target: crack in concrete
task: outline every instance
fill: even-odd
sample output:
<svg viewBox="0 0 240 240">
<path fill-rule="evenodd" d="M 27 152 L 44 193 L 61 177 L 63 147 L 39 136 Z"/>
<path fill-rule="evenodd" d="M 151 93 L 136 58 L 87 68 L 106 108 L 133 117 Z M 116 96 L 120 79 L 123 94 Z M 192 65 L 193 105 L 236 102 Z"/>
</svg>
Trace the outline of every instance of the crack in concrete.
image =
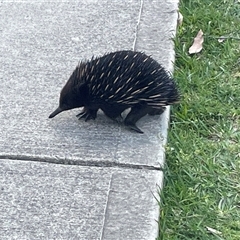
<svg viewBox="0 0 240 240">
<path fill-rule="evenodd" d="M 45 158 L 23 155 L 19 155 L 21 156 L 15 155 L 0 155 L 0 160 L 3 159 L 26 161 L 39 162 L 56 164 L 69 165 L 83 166 L 96 167 L 114 167 L 128 169 L 137 169 L 150 170 L 154 170 L 163 171 L 163 165 L 162 167 L 159 163 L 159 167 L 155 166 L 139 164 L 122 163 L 109 161 L 90 161 L 78 160 L 74 160 L 63 158 L 57 158 L 43 157 Z"/>
</svg>

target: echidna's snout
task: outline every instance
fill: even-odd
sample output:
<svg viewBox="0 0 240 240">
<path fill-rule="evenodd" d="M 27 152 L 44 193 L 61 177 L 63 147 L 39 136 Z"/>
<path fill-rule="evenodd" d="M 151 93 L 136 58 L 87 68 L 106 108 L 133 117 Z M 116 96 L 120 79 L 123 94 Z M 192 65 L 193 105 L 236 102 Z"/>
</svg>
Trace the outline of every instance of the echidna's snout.
<svg viewBox="0 0 240 240">
<path fill-rule="evenodd" d="M 49 115 L 49 118 L 53 118 L 54 117 L 63 111 L 65 110 L 60 107 L 59 106 L 56 110 Z"/>
</svg>

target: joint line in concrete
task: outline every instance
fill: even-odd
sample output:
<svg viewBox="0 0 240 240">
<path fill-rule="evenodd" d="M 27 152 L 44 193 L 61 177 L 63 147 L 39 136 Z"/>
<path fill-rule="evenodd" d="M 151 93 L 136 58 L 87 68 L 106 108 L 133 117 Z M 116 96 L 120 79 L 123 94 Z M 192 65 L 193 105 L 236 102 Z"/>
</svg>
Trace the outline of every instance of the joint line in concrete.
<svg viewBox="0 0 240 240">
<path fill-rule="evenodd" d="M 133 44 L 133 51 L 137 50 L 136 49 L 136 44 L 137 40 L 138 32 L 139 27 L 142 14 L 143 8 L 143 6 L 144 0 L 141 0 L 140 6 L 139 13 L 136 26 L 135 30 L 135 34 Z"/>
<path fill-rule="evenodd" d="M 107 213 L 109 202 L 110 195 L 112 184 L 113 174 L 112 172 L 110 179 L 108 187 L 108 189 L 106 201 L 105 207 L 104 211 L 103 222 L 101 233 L 101 237 L 100 240 L 103 240 L 104 238 L 104 230 L 106 223 Z"/>
</svg>

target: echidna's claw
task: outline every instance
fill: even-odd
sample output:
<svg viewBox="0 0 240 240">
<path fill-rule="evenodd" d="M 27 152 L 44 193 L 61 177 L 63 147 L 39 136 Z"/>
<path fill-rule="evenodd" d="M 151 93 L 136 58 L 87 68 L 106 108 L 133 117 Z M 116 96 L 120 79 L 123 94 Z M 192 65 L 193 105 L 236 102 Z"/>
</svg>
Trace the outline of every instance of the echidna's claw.
<svg viewBox="0 0 240 240">
<path fill-rule="evenodd" d="M 130 129 L 142 134 L 145 133 L 134 124 L 130 125 L 127 125 Z M 126 124 L 125 123 L 125 125 L 126 125 Z"/>
<path fill-rule="evenodd" d="M 87 121 L 92 119 L 95 120 L 96 116 L 94 116 L 89 113 L 87 113 L 85 117 L 85 122 L 87 122 Z"/>
<path fill-rule="evenodd" d="M 75 116 L 79 119 L 79 120 L 83 118 L 85 119 L 85 121 L 91 120 L 91 119 L 95 120 L 97 115 L 97 110 L 87 109 L 89 108 L 84 107 L 83 111 Z"/>
<path fill-rule="evenodd" d="M 86 112 L 83 111 L 81 112 L 75 116 L 79 119 L 86 117 L 85 116 Z"/>
</svg>

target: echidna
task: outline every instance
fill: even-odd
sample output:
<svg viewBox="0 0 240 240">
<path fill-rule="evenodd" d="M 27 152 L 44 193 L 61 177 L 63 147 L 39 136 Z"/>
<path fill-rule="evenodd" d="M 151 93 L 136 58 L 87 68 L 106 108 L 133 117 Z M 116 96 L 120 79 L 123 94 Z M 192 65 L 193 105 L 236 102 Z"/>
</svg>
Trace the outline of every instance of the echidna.
<svg viewBox="0 0 240 240">
<path fill-rule="evenodd" d="M 48 117 L 52 118 L 61 112 L 67 110 L 80 107 L 84 107 L 82 112 L 76 116 L 79 118 L 84 118 L 86 121 L 90 119 L 95 119 L 97 115 L 97 111 L 100 109 L 110 118 L 114 120 L 121 118 L 121 113 L 128 108 L 132 108 L 124 120 L 124 124 L 139 133 L 143 133 L 135 124 L 141 118 L 147 114 L 151 115 L 160 114 L 164 111 L 166 105 L 170 105 L 179 101 L 179 93 L 173 80 L 160 64 L 153 59 L 142 52 L 130 51 L 118 51 L 110 53 L 98 58 L 93 58 L 89 61 L 84 62 L 80 62 L 61 91 L 59 107 Z"/>
</svg>

